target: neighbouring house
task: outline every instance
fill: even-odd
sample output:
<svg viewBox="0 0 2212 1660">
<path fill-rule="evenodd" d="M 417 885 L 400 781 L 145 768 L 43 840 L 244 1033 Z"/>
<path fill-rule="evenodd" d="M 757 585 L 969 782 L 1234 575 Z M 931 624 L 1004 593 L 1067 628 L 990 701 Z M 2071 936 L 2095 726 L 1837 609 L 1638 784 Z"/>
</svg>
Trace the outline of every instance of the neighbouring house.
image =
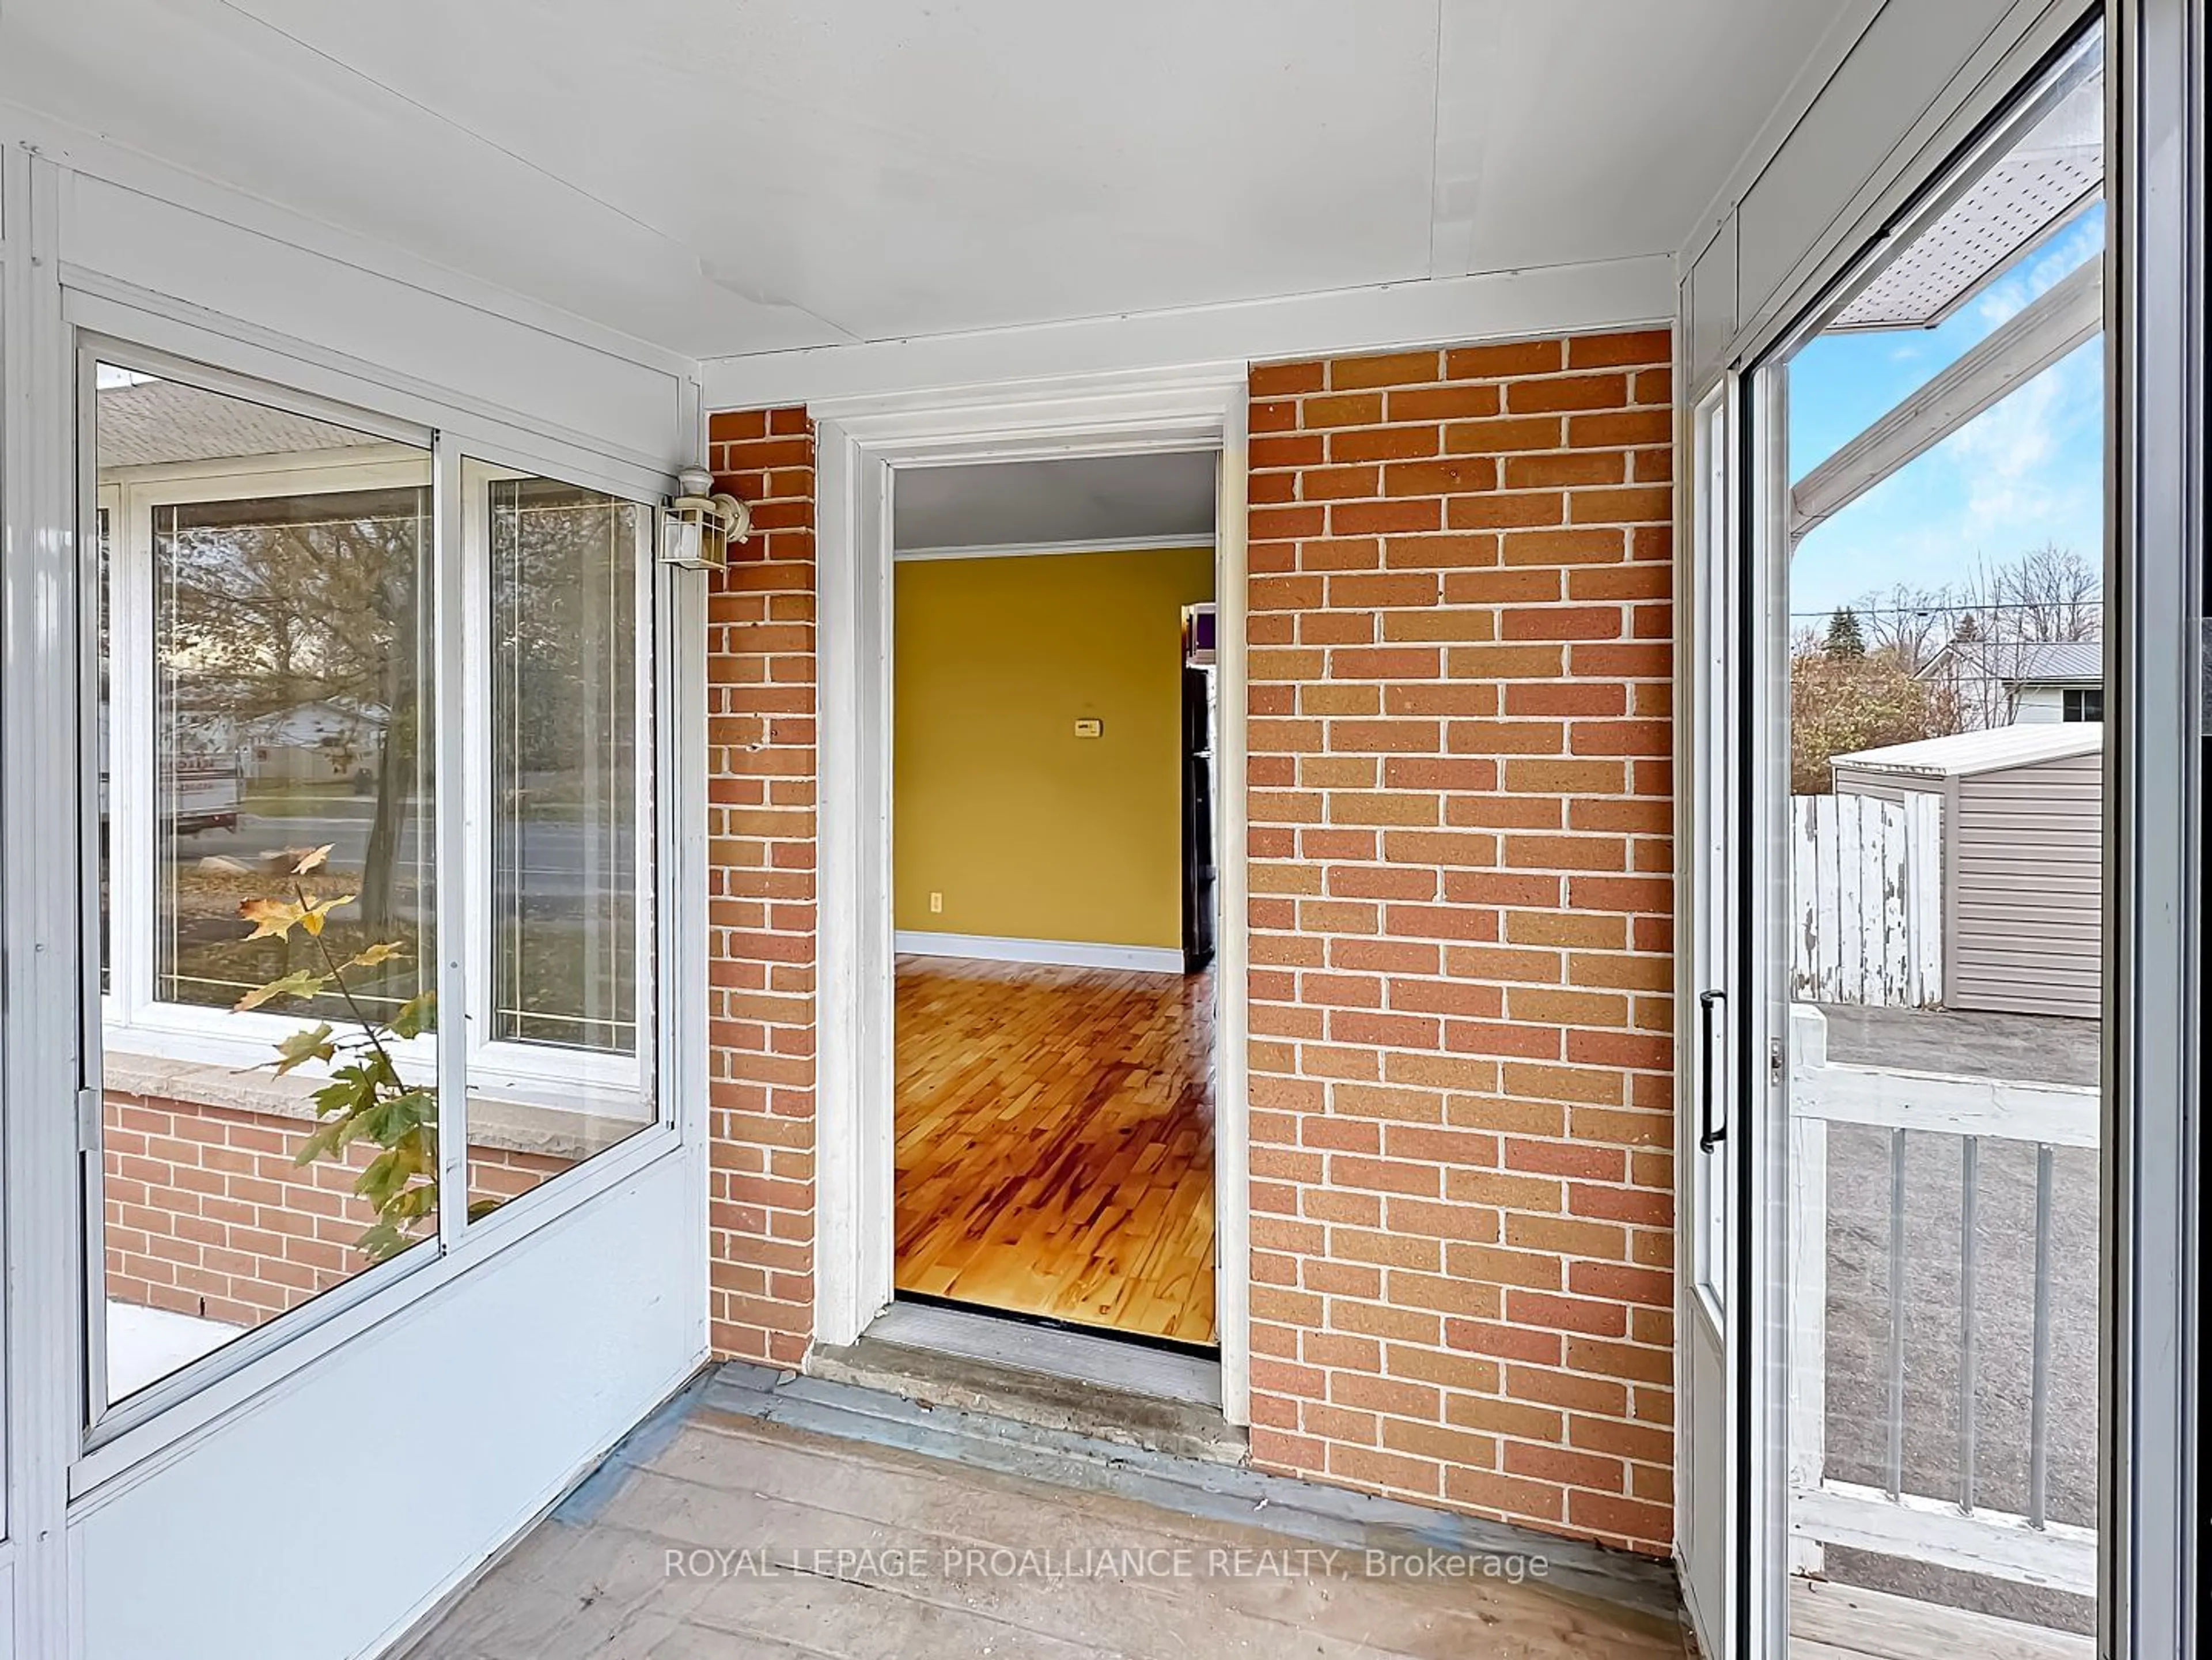
<svg viewBox="0 0 2212 1660">
<path fill-rule="evenodd" d="M 1972 727 L 2100 721 L 2104 718 L 2105 644 L 2100 640 L 2065 642 L 2013 642 L 1955 639 L 1945 645 L 1919 672 L 1919 678 L 1950 688 L 1961 717 Z"/>
<path fill-rule="evenodd" d="M 325 700 L 238 722 L 234 737 L 241 776 L 250 781 L 281 783 L 351 781 L 362 769 L 374 768 L 386 720 L 381 712 L 341 701 Z"/>
<path fill-rule="evenodd" d="M 381 712 L 341 700 L 316 700 L 265 713 L 240 714 L 225 698 L 202 694 L 187 702 L 179 698 L 171 719 L 202 763 L 230 769 L 246 784 L 283 784 L 351 781 L 361 769 L 374 767 L 386 719 Z"/>
<path fill-rule="evenodd" d="M 1941 899 L 1943 1003 L 1953 1009 L 2097 1018 L 2101 1012 L 2104 726 L 2094 722 L 2004 726 L 1838 756 L 1832 761 L 1835 793 L 1894 800 L 1929 794 L 1941 800 Z"/>
</svg>

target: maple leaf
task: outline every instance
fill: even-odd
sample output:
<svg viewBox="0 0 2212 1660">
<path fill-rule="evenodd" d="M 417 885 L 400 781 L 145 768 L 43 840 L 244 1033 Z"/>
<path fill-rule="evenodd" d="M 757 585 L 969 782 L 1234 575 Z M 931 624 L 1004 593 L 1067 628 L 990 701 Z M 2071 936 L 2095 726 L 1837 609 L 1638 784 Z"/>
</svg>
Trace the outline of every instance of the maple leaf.
<svg viewBox="0 0 2212 1660">
<path fill-rule="evenodd" d="M 243 901 L 239 909 L 240 918 L 255 925 L 251 939 L 273 937 L 288 939 L 290 928 L 301 921 L 304 913 L 301 906 L 289 901 L 264 897 Z"/>
<path fill-rule="evenodd" d="M 301 909 L 299 923 L 309 934 L 318 936 L 322 933 L 329 912 L 336 908 L 353 903 L 356 897 L 351 893 L 319 900 L 309 900 Z"/>
<path fill-rule="evenodd" d="M 275 1067 L 275 1074 L 280 1076 L 311 1061 L 328 1062 L 337 1053 L 332 1039 L 333 1028 L 326 1022 L 311 1029 L 304 1029 L 282 1040 L 276 1045 L 282 1058 Z"/>
<path fill-rule="evenodd" d="M 327 983 L 325 978 L 303 970 L 295 971 L 247 992 L 234 1006 L 236 1011 L 251 1010 L 276 999 L 289 997 L 306 999 L 319 994 Z"/>
<path fill-rule="evenodd" d="M 405 957 L 405 947 L 398 942 L 380 941 L 369 945 L 342 966 L 346 969 L 374 967 L 390 960 Z"/>
</svg>

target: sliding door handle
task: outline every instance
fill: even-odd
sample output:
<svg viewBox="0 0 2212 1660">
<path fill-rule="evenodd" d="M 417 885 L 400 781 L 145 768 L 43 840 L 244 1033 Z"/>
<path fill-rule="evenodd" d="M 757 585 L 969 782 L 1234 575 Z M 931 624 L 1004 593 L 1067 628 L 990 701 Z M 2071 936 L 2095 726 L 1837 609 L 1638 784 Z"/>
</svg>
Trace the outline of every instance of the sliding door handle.
<svg viewBox="0 0 2212 1660">
<path fill-rule="evenodd" d="M 1715 1099 L 1716 1009 L 1726 1000 L 1724 992 L 1709 988 L 1699 994 L 1700 1046 L 1700 1091 L 1698 1146 L 1702 1152 L 1712 1152 L 1726 1136 L 1726 1125 L 1716 1126 L 1713 1116 Z"/>
</svg>

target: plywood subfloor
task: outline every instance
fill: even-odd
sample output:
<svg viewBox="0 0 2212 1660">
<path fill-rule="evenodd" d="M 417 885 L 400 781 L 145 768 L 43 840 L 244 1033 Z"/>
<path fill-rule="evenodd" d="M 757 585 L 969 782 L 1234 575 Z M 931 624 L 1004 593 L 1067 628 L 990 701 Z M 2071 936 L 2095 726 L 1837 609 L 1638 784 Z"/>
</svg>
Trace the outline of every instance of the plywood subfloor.
<svg viewBox="0 0 2212 1660">
<path fill-rule="evenodd" d="M 896 975 L 896 1287 L 1001 1310 L 1197 1343 L 1215 1341 L 1212 978 L 933 958 L 901 958 Z"/>
</svg>

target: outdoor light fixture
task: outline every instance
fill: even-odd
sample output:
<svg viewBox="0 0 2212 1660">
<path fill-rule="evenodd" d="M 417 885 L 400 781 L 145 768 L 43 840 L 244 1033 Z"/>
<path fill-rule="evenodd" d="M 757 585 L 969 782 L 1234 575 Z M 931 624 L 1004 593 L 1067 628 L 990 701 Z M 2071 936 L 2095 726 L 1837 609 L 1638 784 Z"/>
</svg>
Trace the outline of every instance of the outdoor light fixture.
<svg viewBox="0 0 2212 1660">
<path fill-rule="evenodd" d="M 714 491 L 712 473 L 702 468 L 688 468 L 677 476 L 681 494 L 671 499 L 662 511 L 659 529 L 659 556 L 662 562 L 685 569 L 718 570 L 726 566 L 729 544 L 749 538 L 751 518 L 747 505 L 732 496 Z"/>
</svg>

